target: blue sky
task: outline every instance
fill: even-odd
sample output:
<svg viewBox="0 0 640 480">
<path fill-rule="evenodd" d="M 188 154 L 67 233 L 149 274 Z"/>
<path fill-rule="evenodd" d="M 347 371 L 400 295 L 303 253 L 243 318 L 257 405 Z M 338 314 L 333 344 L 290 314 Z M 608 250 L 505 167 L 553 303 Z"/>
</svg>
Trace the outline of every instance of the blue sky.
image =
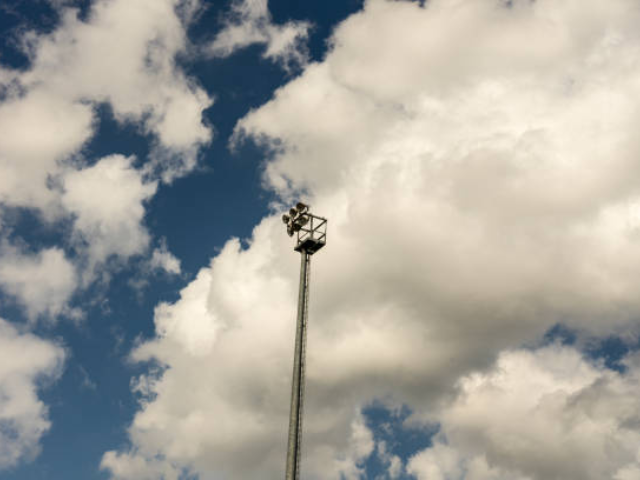
<svg viewBox="0 0 640 480">
<path fill-rule="evenodd" d="M 286 0 L 13 0 L 0 5 L 0 389 L 0 479 L 115 479 L 274 479 L 283 477 L 298 261 L 278 217 L 299 198 L 329 220 L 329 246 L 314 257 L 303 470 L 307 479 L 438 480 L 640 479 L 640 347 L 639 334 L 640 208 L 636 143 L 640 50 L 634 20 L 640 20 L 640 7 L 626 0 L 455 1 L 361 0 L 297 2 Z"/>
</svg>

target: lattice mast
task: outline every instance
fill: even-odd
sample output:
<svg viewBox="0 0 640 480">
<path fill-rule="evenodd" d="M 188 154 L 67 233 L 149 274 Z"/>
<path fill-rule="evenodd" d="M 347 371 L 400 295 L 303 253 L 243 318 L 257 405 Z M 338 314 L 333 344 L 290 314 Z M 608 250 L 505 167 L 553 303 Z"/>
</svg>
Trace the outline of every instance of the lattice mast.
<svg viewBox="0 0 640 480">
<path fill-rule="evenodd" d="M 290 209 L 289 214 L 285 214 L 282 218 L 287 227 L 287 233 L 291 236 L 296 236 L 296 245 L 293 249 L 301 254 L 301 261 L 300 278 L 296 332 L 289 425 L 288 446 L 285 480 L 300 480 L 300 467 L 305 379 L 309 292 L 310 270 L 311 256 L 326 245 L 326 239 L 327 219 L 311 214 L 308 206 L 302 203 L 298 203 L 295 208 Z"/>
</svg>

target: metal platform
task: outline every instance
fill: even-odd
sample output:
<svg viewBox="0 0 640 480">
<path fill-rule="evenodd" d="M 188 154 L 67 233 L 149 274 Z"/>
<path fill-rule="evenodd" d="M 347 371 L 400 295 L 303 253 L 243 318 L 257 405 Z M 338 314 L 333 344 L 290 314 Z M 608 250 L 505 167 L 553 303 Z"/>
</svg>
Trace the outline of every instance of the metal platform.
<svg viewBox="0 0 640 480">
<path fill-rule="evenodd" d="M 301 240 L 294 248 L 295 251 L 300 252 L 305 251 L 309 254 L 312 255 L 326 245 L 326 242 L 322 240 L 311 238 L 307 238 Z"/>
</svg>

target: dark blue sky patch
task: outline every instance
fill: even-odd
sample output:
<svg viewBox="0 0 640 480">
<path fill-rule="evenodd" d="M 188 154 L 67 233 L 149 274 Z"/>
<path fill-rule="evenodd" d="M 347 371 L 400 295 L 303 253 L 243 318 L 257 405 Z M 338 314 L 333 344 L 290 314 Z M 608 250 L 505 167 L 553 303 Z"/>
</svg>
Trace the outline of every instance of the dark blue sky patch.
<svg viewBox="0 0 640 480">
<path fill-rule="evenodd" d="M 83 148 L 81 154 L 89 166 L 94 164 L 102 158 L 109 155 L 118 154 L 128 157 L 136 156 L 135 166 L 140 166 L 147 158 L 150 151 L 150 144 L 154 141 L 153 137 L 145 132 L 142 124 L 127 121 L 123 122 L 116 120 L 110 104 L 104 103 L 95 106 L 94 111 L 96 133 Z"/>
<path fill-rule="evenodd" d="M 626 371 L 624 360 L 626 356 L 633 352 L 640 350 L 640 339 L 632 337 L 628 338 L 617 335 L 612 335 L 604 337 L 580 337 L 579 332 L 564 325 L 560 324 L 556 324 L 545 333 L 542 342 L 543 346 L 555 343 L 565 346 L 573 346 L 581 351 L 586 358 L 596 362 L 601 361 L 608 368 L 620 372 Z"/>
<path fill-rule="evenodd" d="M 273 0 L 268 3 L 275 24 L 283 24 L 290 20 L 309 21 L 312 25 L 309 37 L 308 45 L 311 61 L 321 61 L 327 52 L 328 45 L 327 41 L 337 24 L 352 14 L 362 9 L 365 0 L 347 0 L 309 1 L 302 2 L 297 0 Z"/>
<path fill-rule="evenodd" d="M 602 361 L 607 368 L 623 373 L 628 369 L 623 362 L 626 356 L 633 352 L 640 350 L 640 339 L 629 340 L 618 336 L 609 336 L 601 339 L 592 339 L 586 343 L 585 352 L 588 357 L 593 359 Z"/>
<path fill-rule="evenodd" d="M 142 367 L 130 364 L 124 360 L 130 346 L 129 342 L 120 348 L 114 337 L 114 324 L 121 324 L 126 321 L 135 322 L 135 318 L 117 318 L 120 309 L 115 308 L 111 315 L 104 315 L 98 307 L 95 312 L 90 312 L 85 322 L 78 326 L 64 321 L 53 329 L 44 325 L 36 329 L 35 333 L 64 340 L 64 344 L 68 356 L 62 377 L 58 382 L 42 390 L 40 395 L 44 403 L 48 405 L 52 428 L 41 440 L 42 451 L 37 460 L 2 473 L 0 478 L 10 480 L 62 479 L 75 480 L 98 479 L 108 478 L 97 469 L 105 451 L 127 442 L 126 427 L 132 420 L 137 404 L 130 390 L 130 378 L 143 371 Z"/>
<path fill-rule="evenodd" d="M 256 173 L 247 176 L 246 165 L 247 159 L 235 161 L 226 152 L 224 157 L 218 159 L 214 168 L 210 170 L 205 170 L 176 181 L 172 185 L 161 188 L 148 205 L 147 223 L 157 236 L 166 238 L 168 248 L 181 260 L 184 272 L 193 277 L 200 268 L 207 266 L 210 260 L 231 236 L 243 238 L 248 237 L 255 225 L 267 211 L 267 204 L 264 200 L 260 184 L 260 176 Z"/>
<path fill-rule="evenodd" d="M 23 50 L 22 37 L 26 31 L 34 31 L 40 34 L 50 33 L 58 26 L 60 19 L 58 12 L 47 0 L 11 0 L 0 2 L 0 65 L 15 69 L 27 69 L 30 64 L 30 60 Z"/>
<path fill-rule="evenodd" d="M 13 297 L 1 290 L 0 291 L 0 319 L 7 320 L 20 319 L 20 322 L 13 322 L 13 325 L 20 329 L 22 327 L 26 325 L 26 320 L 23 306 Z"/>
<path fill-rule="evenodd" d="M 69 2 L 69 6 L 71 6 L 76 9 L 77 9 L 78 13 L 78 18 L 84 21 L 88 20 L 88 18 L 91 12 L 92 0 L 74 0 Z"/>
<path fill-rule="evenodd" d="M 557 324 L 552 327 L 544 334 L 542 344 L 547 345 L 554 343 L 558 343 L 569 346 L 575 344 L 577 339 L 577 335 L 575 331 L 562 324 Z"/>
<path fill-rule="evenodd" d="M 127 356 L 142 338 L 151 338 L 154 334 L 153 309 L 159 301 L 176 301 L 183 278 L 159 275 L 151 281 L 141 297 L 129 282 L 136 267 L 135 263 L 116 272 L 108 284 L 96 284 L 82 294 L 79 301 L 88 316 L 78 325 L 65 321 L 54 327 L 43 324 L 36 328 L 35 333 L 41 336 L 63 338 L 68 355 L 63 376 L 59 381 L 42 392 L 42 400 L 49 406 L 53 428 L 42 440 L 42 452 L 36 462 L 19 467 L 9 474 L 3 473 L 0 478 L 14 480 L 48 478 L 63 478 L 71 480 L 106 479 L 108 475 L 97 468 L 105 451 L 127 445 L 128 439 L 126 429 L 137 411 L 138 397 L 131 391 L 131 379 L 149 373 L 149 365 L 132 363 Z"/>
<path fill-rule="evenodd" d="M 66 243 L 66 239 L 65 235 L 71 226 L 72 219 L 68 218 L 58 219 L 54 221 L 46 221 L 38 210 L 20 207 L 8 207 L 3 204 L 3 238 L 22 249 L 27 253 L 34 253 L 44 248 L 48 248 L 62 245 Z"/>
<path fill-rule="evenodd" d="M 198 57 L 187 63 L 183 58 L 180 65 L 190 76 L 196 77 L 211 96 L 215 98 L 215 104 L 205 112 L 205 118 L 215 129 L 217 134 L 215 141 L 221 143 L 225 148 L 237 122 L 241 118 L 251 109 L 259 107 L 271 98 L 275 89 L 284 83 L 288 77 L 281 67 L 261 58 L 263 46 L 259 45 L 254 45 L 238 51 L 228 59 L 217 58 Z"/>
<path fill-rule="evenodd" d="M 440 430 L 438 426 L 422 428 L 415 425 L 407 425 L 406 421 L 413 412 L 406 405 L 398 410 L 390 409 L 382 403 L 376 401 L 363 409 L 363 413 L 367 426 L 373 433 L 377 448 L 383 441 L 388 454 L 399 456 L 404 465 L 414 455 L 432 445 L 432 437 Z M 388 466 L 379 456 L 377 450 L 365 460 L 363 466 L 366 472 L 365 479 L 376 479 L 387 472 Z M 412 478 L 403 471 L 400 480 Z"/>
</svg>

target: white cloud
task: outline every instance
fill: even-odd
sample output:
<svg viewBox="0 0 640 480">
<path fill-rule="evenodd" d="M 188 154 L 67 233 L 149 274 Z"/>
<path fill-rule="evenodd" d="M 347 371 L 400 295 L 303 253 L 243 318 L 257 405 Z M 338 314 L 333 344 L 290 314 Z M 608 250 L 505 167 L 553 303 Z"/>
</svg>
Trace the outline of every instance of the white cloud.
<svg viewBox="0 0 640 480">
<path fill-rule="evenodd" d="M 395 455 L 389 457 L 388 472 L 389 478 L 393 480 L 399 478 L 402 472 L 402 461 L 399 456 Z"/>
<path fill-rule="evenodd" d="M 33 321 L 42 315 L 52 319 L 63 313 L 73 314 L 67 305 L 78 284 L 75 268 L 65 256 L 64 252 L 58 248 L 48 248 L 33 254 L 26 253 L 15 247 L 5 243 L 0 248 L 0 284 L 5 291 L 16 298 L 20 304 L 24 307 L 29 318 Z"/>
<path fill-rule="evenodd" d="M 4 133 L 0 138 L 0 199 L 4 204 L 37 208 L 49 215 L 57 213 L 56 204 L 56 192 L 47 187 L 48 178 L 58 172 L 60 162 L 79 150 L 93 133 L 93 113 L 90 106 L 78 103 L 71 103 L 47 91 L 37 90 L 22 97 L 10 98 L 0 104 L 0 130 Z"/>
<path fill-rule="evenodd" d="M 272 101 L 247 115 L 238 125 L 236 141 L 249 136 L 274 152 L 265 172 L 266 183 L 287 201 L 303 193 L 316 212 L 329 218 L 329 244 L 313 260 L 304 466 L 309 479 L 335 478 L 347 457 L 350 429 L 361 406 L 378 397 L 391 404 L 406 403 L 422 417 L 454 393 L 458 378 L 490 367 L 501 351 L 536 341 L 559 321 L 587 336 L 638 332 L 640 265 L 637 143 L 640 43 L 636 26 L 640 18 L 640 5 L 628 0 L 559 1 L 473 2 L 430 1 L 422 9 L 414 2 L 371 0 L 338 28 L 325 61 L 307 66 L 302 75 L 277 91 Z M 158 336 L 135 351 L 136 360 L 155 359 L 168 369 L 148 382 L 150 393 L 130 428 L 133 450 L 146 459 L 160 455 L 203 474 L 242 479 L 280 477 L 283 469 L 295 310 L 297 261 L 276 214 L 260 223 L 247 250 L 232 240 L 186 291 L 170 319 L 182 328 L 157 328 Z M 211 342 L 194 356 L 187 332 L 199 332 L 203 321 L 214 332 Z M 489 460 L 471 460 L 477 480 L 503 475 Z M 444 470 L 457 466 L 459 450 L 443 445 L 440 458 Z M 188 299 L 201 312 L 192 328 L 178 306 Z M 568 464 L 579 464 L 586 450 L 566 451 Z M 634 471 L 621 460 L 618 477 Z"/>
<path fill-rule="evenodd" d="M 159 336 L 158 341 L 142 345 L 133 356 L 138 360 L 157 359 L 166 364 L 181 364 L 184 368 L 172 368 L 156 382 L 152 374 L 146 383 L 152 399 L 157 386 L 168 392 L 160 404 L 137 416 L 130 433 L 140 447 L 138 455 L 153 458 L 162 452 L 170 461 L 196 461 L 208 465 L 207 469 L 246 467 L 240 475 L 244 478 L 264 478 L 264 472 L 281 466 L 280 458 L 270 458 L 269 452 L 285 441 L 286 426 L 279 424 L 279 417 L 286 414 L 286 391 L 282 397 L 282 404 L 272 398 L 279 385 L 286 386 L 290 372 L 279 360 L 273 361 L 273 353 L 283 348 L 281 337 L 290 337 L 286 331 L 291 307 L 285 302 L 261 306 L 259 301 L 262 294 L 281 299 L 286 298 L 289 286 L 284 280 L 273 276 L 251 275 L 264 261 L 259 255 L 243 255 L 236 240 L 227 246 L 223 255 L 216 261 L 217 269 L 203 269 L 194 282 L 183 291 L 181 300 L 174 305 L 160 305 L 155 312 Z M 268 382 L 247 383 L 253 369 Z M 227 346 L 223 349 L 234 358 L 230 361 L 220 354 L 218 346 L 223 339 Z M 203 391 L 198 387 L 208 382 L 219 385 L 221 389 Z M 215 283 L 216 307 L 212 309 L 211 289 Z M 274 372 L 279 372 L 282 366 L 282 377 L 273 385 Z M 181 390 L 194 392 L 187 402 Z M 204 361 L 208 368 L 193 370 Z M 273 332 L 262 337 L 261 331 Z M 175 435 L 174 428 L 180 429 L 180 435 Z M 192 438 L 187 442 L 183 441 L 186 435 Z M 165 446 L 171 453 L 165 453 Z"/>
<path fill-rule="evenodd" d="M 149 460 L 135 455 L 123 453 L 108 452 L 104 456 L 101 462 L 101 469 L 107 470 L 111 473 L 114 480 L 124 480 L 128 479 L 145 480 L 178 480 L 180 477 L 180 470 L 173 467 L 166 462 L 156 459 Z"/>
<path fill-rule="evenodd" d="M 179 346 L 194 355 L 205 355 L 209 353 L 215 341 L 218 328 L 211 320 L 211 315 L 207 307 L 207 298 L 211 283 L 211 277 L 203 270 L 193 282 L 186 287 L 181 293 L 181 300 L 175 304 L 161 303 L 155 309 L 156 326 L 160 335 L 175 340 Z"/>
<path fill-rule="evenodd" d="M 9 324 L 0 318 L 0 470 L 12 467 L 23 461 L 31 459 L 39 453 L 39 440 L 50 429 L 50 423 L 47 417 L 47 408 L 38 397 L 37 393 L 41 380 L 51 381 L 59 376 L 64 358 L 64 352 L 59 346 L 29 334 L 20 334 Z"/>
<path fill-rule="evenodd" d="M 559 320 L 598 330 L 602 316 L 621 324 L 635 320 L 624 311 L 637 309 L 635 268 L 628 268 L 640 258 L 634 234 L 639 225 L 636 210 L 640 196 L 635 159 L 639 149 L 634 134 L 638 120 L 634 106 L 637 72 L 629 69 L 630 58 L 637 58 L 639 42 L 629 18 L 640 18 L 638 6 L 625 1 L 595 2 L 588 10 L 574 2 L 519 2 L 510 10 L 489 1 L 472 3 L 431 2 L 424 10 L 409 2 L 369 1 L 365 11 L 347 20 L 336 32 L 333 51 L 322 64 L 311 65 L 302 76 L 277 92 L 275 98 L 239 123 L 238 136 L 248 135 L 266 143 L 277 141 L 276 158 L 267 166 L 267 181 L 284 197 L 308 188 L 312 204 L 332 219 L 332 247 L 327 253 L 353 283 L 364 276 L 395 302 L 416 307 L 434 317 L 456 318 L 454 330 L 501 324 L 502 335 L 527 335 L 528 328 L 538 331 Z M 558 52 L 554 43 L 537 42 L 533 53 L 520 38 L 543 38 L 582 28 L 583 16 L 591 23 L 584 35 L 567 35 L 567 47 Z M 394 52 L 395 68 L 382 68 L 380 45 Z M 465 72 L 451 76 L 445 69 L 448 57 Z M 388 71 L 400 78 L 394 81 L 371 80 Z M 430 64 L 429 74 L 414 74 L 414 66 Z M 491 40 L 498 30 L 507 36 L 503 43 Z M 480 54 L 492 60 L 488 65 L 475 63 Z M 518 68 L 512 68 L 514 52 L 521 52 Z M 456 36 L 461 29 L 483 35 Z M 424 48 L 401 48 L 407 41 Z M 477 322 L 478 314 L 489 323 Z"/>
<path fill-rule="evenodd" d="M 348 436 L 343 449 L 338 452 L 333 448 L 324 445 L 320 446 L 312 444 L 312 455 L 306 455 L 303 470 L 307 476 L 311 472 L 310 478 L 339 478 L 343 480 L 358 480 L 363 478 L 364 470 L 361 466 L 362 462 L 374 451 L 375 445 L 372 432 L 367 426 L 361 413 L 357 410 L 348 424 L 344 426 L 348 428 Z"/>
<path fill-rule="evenodd" d="M 438 414 L 443 426 L 434 445 L 412 459 L 407 470 L 419 479 L 496 480 L 507 479 L 538 480 L 556 478 L 580 480 L 624 477 L 629 472 L 639 468 L 640 422 L 639 410 L 640 378 L 638 359 L 631 358 L 629 371 L 622 374 L 588 363 L 575 350 L 565 347 L 552 346 L 535 351 L 511 351 L 503 353 L 490 371 L 471 375 L 461 380 L 459 395 Z"/>
<path fill-rule="evenodd" d="M 280 62 L 287 68 L 293 65 L 305 65 L 307 58 L 305 42 L 307 39 L 310 27 L 310 23 L 299 21 L 291 21 L 283 25 L 273 24 L 267 0 L 234 0 L 231 9 L 231 14 L 225 26 L 209 47 L 210 53 L 214 56 L 228 56 L 240 49 L 255 44 L 265 44 L 264 58 Z"/>
<path fill-rule="evenodd" d="M 202 122 L 202 111 L 212 103 L 205 93 L 175 65 L 175 56 L 186 49 L 184 25 L 176 10 L 183 2 L 177 0 L 103 1 L 94 3 L 87 22 L 78 19 L 76 10 L 66 9 L 62 25 L 50 35 L 38 38 L 33 50 L 33 68 L 21 78 L 27 88 L 44 88 L 69 101 L 76 102 L 86 101 L 109 102 L 118 120 L 141 122 L 149 132 L 156 135 L 162 147 L 184 152 L 210 140 L 211 132 Z"/>
<path fill-rule="evenodd" d="M 173 255 L 168 249 L 165 241 L 163 241 L 159 247 L 154 249 L 150 261 L 150 268 L 153 270 L 159 270 L 164 271 L 170 274 L 179 275 L 181 274 L 181 261 Z"/>
<path fill-rule="evenodd" d="M 62 203 L 66 210 L 74 215 L 74 233 L 79 241 L 85 243 L 91 270 L 97 264 L 116 254 L 124 258 L 144 252 L 149 244 L 149 234 L 142 224 L 145 212 L 144 203 L 155 194 L 157 182 L 144 182 L 141 173 L 131 166 L 132 159 L 118 155 L 114 155 L 100 160 L 94 165 L 85 169 L 72 171 L 64 176 Z"/>
</svg>

